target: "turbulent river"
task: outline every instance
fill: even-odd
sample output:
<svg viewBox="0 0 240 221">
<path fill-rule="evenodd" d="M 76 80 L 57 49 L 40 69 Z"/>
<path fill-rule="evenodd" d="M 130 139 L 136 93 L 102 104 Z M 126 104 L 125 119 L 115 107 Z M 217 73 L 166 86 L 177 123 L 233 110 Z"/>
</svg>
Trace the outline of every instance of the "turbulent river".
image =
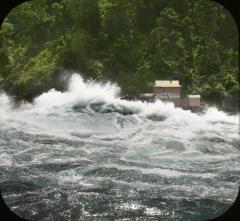
<svg viewBox="0 0 240 221">
<path fill-rule="evenodd" d="M 231 116 L 214 108 L 208 108 L 204 114 L 197 114 L 174 107 L 172 103 L 131 101 L 121 100 L 119 96 L 120 90 L 116 85 L 108 83 L 84 82 L 80 75 L 74 74 L 69 81 L 69 89 L 65 92 L 60 92 L 53 89 L 36 98 L 33 103 L 23 103 L 15 108 L 11 103 L 11 98 L 4 94 L 0 94 L 0 186 L 5 203 L 18 215 L 29 220 L 87 220 L 164 220 L 202 221 L 219 216 L 231 206 L 237 195 L 240 178 L 240 157 L 239 120 L 238 116 Z"/>
</svg>

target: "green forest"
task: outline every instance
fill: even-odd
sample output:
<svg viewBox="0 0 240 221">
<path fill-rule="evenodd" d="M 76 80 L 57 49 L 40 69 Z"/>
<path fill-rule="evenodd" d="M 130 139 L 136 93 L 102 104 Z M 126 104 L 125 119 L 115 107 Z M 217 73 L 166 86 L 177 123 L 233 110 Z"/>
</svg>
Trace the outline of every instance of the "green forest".
<svg viewBox="0 0 240 221">
<path fill-rule="evenodd" d="M 21 99 L 30 100 L 53 87 L 61 89 L 61 85 L 57 82 L 58 76 L 65 72 L 79 72 L 86 79 L 93 79 L 99 81 L 110 81 L 118 84 L 122 89 L 122 95 L 132 95 L 147 91 L 151 89 L 156 79 L 174 79 L 179 80 L 182 86 L 183 94 L 200 94 L 205 102 L 221 107 L 223 100 L 227 100 L 233 108 L 239 107 L 239 74 L 238 33 L 236 24 L 228 11 L 220 5 L 210 0 L 35 0 L 23 4 L 14 9 L 5 20 L 0 33 L 0 88 L 8 93 Z"/>
</svg>

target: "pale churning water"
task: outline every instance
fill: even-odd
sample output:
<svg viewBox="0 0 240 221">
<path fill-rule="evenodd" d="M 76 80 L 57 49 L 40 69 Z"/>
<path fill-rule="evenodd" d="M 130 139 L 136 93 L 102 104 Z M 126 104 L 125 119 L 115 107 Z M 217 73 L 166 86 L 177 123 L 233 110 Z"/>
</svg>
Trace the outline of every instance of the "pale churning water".
<svg viewBox="0 0 240 221">
<path fill-rule="evenodd" d="M 2 93 L 0 97 L 0 186 L 6 204 L 17 214 L 30 220 L 142 220 L 190 220 L 194 221 L 210 219 L 220 215 L 228 209 L 234 201 L 237 195 L 240 178 L 240 157 L 239 120 L 238 116 L 230 116 L 211 107 L 204 114 L 199 115 L 173 107 L 171 103 L 165 104 L 160 101 L 153 103 L 144 103 L 140 101 L 126 101 L 119 98 L 119 88 L 112 84 L 102 84 L 91 82 L 84 82 L 79 75 L 75 74 L 70 79 L 69 90 L 63 93 L 55 90 L 51 90 L 35 99 L 33 104 L 24 103 L 16 108 L 12 107 L 10 98 Z"/>
</svg>

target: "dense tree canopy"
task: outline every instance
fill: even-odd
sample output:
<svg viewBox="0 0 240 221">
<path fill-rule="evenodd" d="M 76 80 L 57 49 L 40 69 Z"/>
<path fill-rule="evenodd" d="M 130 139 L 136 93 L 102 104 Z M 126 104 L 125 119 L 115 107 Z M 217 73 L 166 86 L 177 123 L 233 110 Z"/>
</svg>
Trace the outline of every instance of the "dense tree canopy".
<svg viewBox="0 0 240 221">
<path fill-rule="evenodd" d="M 205 101 L 220 105 L 223 99 L 227 99 L 236 107 L 239 101 L 239 84 L 238 80 L 239 72 L 238 38 L 237 27 L 230 15 L 223 7 L 210 0 L 78 0 L 34 0 L 17 7 L 6 19 L 0 34 L 0 87 L 12 94 L 28 100 L 52 87 L 56 87 L 56 77 L 64 70 L 72 70 L 81 72 L 85 77 L 104 81 L 109 80 L 116 82 L 121 86 L 124 94 L 133 94 L 148 90 L 152 86 L 155 79 L 179 79 L 183 87 L 183 93 L 200 93 Z"/>
</svg>

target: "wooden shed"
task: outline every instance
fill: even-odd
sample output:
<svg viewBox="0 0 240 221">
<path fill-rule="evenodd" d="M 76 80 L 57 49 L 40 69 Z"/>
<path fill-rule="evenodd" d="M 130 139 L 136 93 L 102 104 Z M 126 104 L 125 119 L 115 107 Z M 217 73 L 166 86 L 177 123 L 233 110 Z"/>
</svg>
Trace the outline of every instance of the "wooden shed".
<svg viewBox="0 0 240 221">
<path fill-rule="evenodd" d="M 200 105 L 200 100 L 201 96 L 199 95 L 188 95 L 188 106 L 191 107 L 199 107 Z"/>
<path fill-rule="evenodd" d="M 180 85 L 178 80 L 156 80 L 155 83 L 153 90 L 156 97 L 157 98 L 163 101 L 169 101 L 174 103 L 175 107 L 179 107 L 181 105 L 180 102 L 181 85 Z"/>
<path fill-rule="evenodd" d="M 160 99 L 165 99 L 180 98 L 181 88 L 181 87 L 178 80 L 157 80 L 155 81 L 154 90 L 154 94 Z"/>
</svg>

